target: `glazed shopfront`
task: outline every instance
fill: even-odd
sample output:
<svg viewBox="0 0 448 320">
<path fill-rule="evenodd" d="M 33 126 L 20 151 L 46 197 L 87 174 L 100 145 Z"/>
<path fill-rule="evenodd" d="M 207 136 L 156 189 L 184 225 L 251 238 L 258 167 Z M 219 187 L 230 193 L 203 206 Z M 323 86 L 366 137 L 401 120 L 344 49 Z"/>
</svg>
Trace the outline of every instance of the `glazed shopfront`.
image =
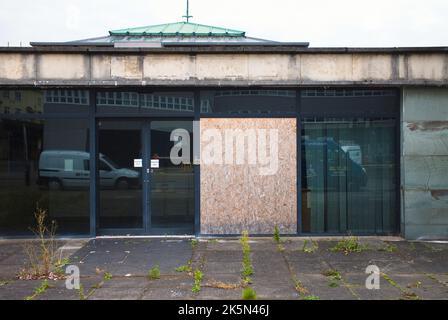
<svg viewBox="0 0 448 320">
<path fill-rule="evenodd" d="M 409 239 L 448 238 L 448 134 L 448 49 L 443 47 L 429 48 L 314 48 L 303 42 L 285 43 L 249 37 L 241 31 L 184 22 L 168 24 L 111 31 L 104 37 L 58 43 L 32 43 L 30 48 L 0 48 L 0 237 L 28 236 L 36 207 L 44 208 L 58 226 L 58 234 L 66 236 L 133 235 L 236 235 L 246 230 L 255 235 L 271 235 L 276 225 L 284 235 L 399 235 Z"/>
<path fill-rule="evenodd" d="M 366 88 L 234 88 L 228 89 L 194 88 L 190 90 L 169 88 L 82 89 L 66 87 L 49 89 L 27 88 L 3 88 L 0 92 L 0 166 L 1 172 L 0 231 L 3 236 L 17 236 L 29 234 L 29 227 L 33 225 L 33 212 L 37 206 L 46 210 L 50 218 L 56 221 L 60 235 L 234 235 L 248 229 L 252 234 L 270 234 L 277 225 L 284 234 L 361 234 L 374 235 L 399 233 L 399 90 Z M 275 130 L 279 144 L 266 152 L 276 152 L 277 168 L 269 174 L 261 175 L 258 170 L 262 164 L 255 162 L 206 163 L 202 152 L 210 151 L 208 131 L 236 130 L 242 135 L 251 130 Z M 177 155 L 191 160 L 180 163 L 174 158 L 171 150 L 180 144 L 184 147 Z M 250 142 L 237 134 L 233 143 L 242 142 L 248 149 Z M 226 148 L 212 150 L 221 152 L 225 159 Z M 198 154 L 193 143 L 200 145 Z M 172 132 L 186 133 L 180 137 Z"/>
</svg>

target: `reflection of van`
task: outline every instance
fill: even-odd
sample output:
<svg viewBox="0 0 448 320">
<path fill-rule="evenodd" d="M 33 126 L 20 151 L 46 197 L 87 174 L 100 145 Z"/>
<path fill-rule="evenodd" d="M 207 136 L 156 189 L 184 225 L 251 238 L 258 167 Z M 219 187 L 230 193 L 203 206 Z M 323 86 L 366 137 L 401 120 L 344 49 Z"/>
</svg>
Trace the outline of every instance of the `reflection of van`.
<svg viewBox="0 0 448 320">
<path fill-rule="evenodd" d="M 39 163 L 39 173 L 38 184 L 53 190 L 57 190 L 65 188 L 88 188 L 90 179 L 90 157 L 89 153 L 81 151 L 65 151 L 53 150 L 51 151 L 43 151 L 40 156 Z M 129 169 L 121 168 L 105 155 L 99 154 L 100 186 L 110 188 L 125 189 L 139 184 L 139 172 Z"/>
<path fill-rule="evenodd" d="M 314 140 L 308 139 L 304 139 L 302 146 L 302 152 L 305 156 L 306 160 L 302 162 L 302 166 L 303 178 L 306 178 L 309 184 L 316 188 L 325 186 L 323 185 L 324 176 L 327 182 L 326 187 L 330 189 L 337 188 L 340 184 L 341 178 L 346 178 L 352 189 L 357 190 L 367 185 L 367 176 L 366 171 L 362 165 L 352 158 L 349 152 L 344 151 L 342 147 L 331 138 L 319 139 Z"/>
<path fill-rule="evenodd" d="M 341 145 L 341 149 L 347 154 L 348 154 L 351 159 L 355 162 L 360 165 L 362 165 L 362 154 L 361 147 L 358 145 Z"/>
</svg>

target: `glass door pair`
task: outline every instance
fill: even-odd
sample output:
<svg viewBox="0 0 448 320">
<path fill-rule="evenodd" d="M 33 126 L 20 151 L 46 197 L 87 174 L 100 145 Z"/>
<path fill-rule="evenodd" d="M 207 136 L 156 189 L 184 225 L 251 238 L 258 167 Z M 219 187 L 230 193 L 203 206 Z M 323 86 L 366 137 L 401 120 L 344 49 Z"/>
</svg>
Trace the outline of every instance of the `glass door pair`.
<svg viewBox="0 0 448 320">
<path fill-rule="evenodd" d="M 101 120 L 98 124 L 98 141 L 99 151 L 97 168 L 98 172 L 99 206 L 97 224 L 100 234 L 153 234 L 157 235 L 176 234 L 194 234 L 194 172 L 192 162 L 192 140 L 193 122 L 184 120 L 158 120 Z"/>
</svg>

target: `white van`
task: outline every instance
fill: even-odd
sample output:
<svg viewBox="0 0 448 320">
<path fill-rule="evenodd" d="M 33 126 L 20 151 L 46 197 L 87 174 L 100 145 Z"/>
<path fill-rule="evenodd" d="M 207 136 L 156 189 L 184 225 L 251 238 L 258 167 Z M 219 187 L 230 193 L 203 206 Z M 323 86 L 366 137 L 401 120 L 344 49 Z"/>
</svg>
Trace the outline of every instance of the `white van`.
<svg viewBox="0 0 448 320">
<path fill-rule="evenodd" d="M 53 150 L 43 151 L 40 155 L 38 185 L 54 190 L 77 188 L 88 188 L 90 181 L 90 156 L 88 152 L 78 151 Z M 99 165 L 100 183 L 101 187 L 108 188 L 127 189 L 134 186 L 138 186 L 140 182 L 140 175 L 137 171 L 125 168 L 121 168 L 105 155 L 99 153 Z"/>
<path fill-rule="evenodd" d="M 362 160 L 362 151 L 360 146 L 358 145 L 341 145 L 341 148 L 350 158 L 352 160 L 356 163 L 362 166 L 363 161 Z"/>
</svg>

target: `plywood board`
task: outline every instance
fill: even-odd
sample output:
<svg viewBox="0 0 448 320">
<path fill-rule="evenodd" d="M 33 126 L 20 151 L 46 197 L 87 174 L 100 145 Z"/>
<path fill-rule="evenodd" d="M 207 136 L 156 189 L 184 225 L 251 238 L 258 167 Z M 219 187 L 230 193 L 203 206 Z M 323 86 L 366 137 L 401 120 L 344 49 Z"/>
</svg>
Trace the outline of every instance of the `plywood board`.
<svg viewBox="0 0 448 320">
<path fill-rule="evenodd" d="M 276 224 L 283 234 L 292 234 L 297 232 L 297 170 L 296 119 L 216 119 L 209 118 L 200 120 L 201 132 L 201 234 L 239 234 L 246 229 L 252 234 L 272 234 Z M 257 157 L 256 162 L 250 161 L 246 153 L 244 161 L 237 162 L 238 155 L 234 155 L 233 164 L 229 162 L 229 148 L 225 146 L 225 142 L 231 141 L 227 133 L 235 129 L 242 133 L 256 133 L 257 139 L 256 145 Z M 265 147 L 266 154 L 270 157 L 270 170 L 266 170 L 266 161 L 269 157 L 263 157 L 262 146 L 263 134 L 266 141 Z M 255 141 L 247 139 L 244 144 L 244 151 L 250 150 L 249 141 Z M 220 134 L 222 140 L 209 138 L 214 134 Z M 277 134 L 277 152 L 274 142 Z M 235 141 L 233 150 L 236 150 L 237 143 Z M 277 160 L 277 166 L 271 164 Z M 220 142 L 223 147 L 216 147 Z M 222 163 L 216 160 L 222 158 Z M 212 150 L 220 154 L 213 154 Z"/>
</svg>

